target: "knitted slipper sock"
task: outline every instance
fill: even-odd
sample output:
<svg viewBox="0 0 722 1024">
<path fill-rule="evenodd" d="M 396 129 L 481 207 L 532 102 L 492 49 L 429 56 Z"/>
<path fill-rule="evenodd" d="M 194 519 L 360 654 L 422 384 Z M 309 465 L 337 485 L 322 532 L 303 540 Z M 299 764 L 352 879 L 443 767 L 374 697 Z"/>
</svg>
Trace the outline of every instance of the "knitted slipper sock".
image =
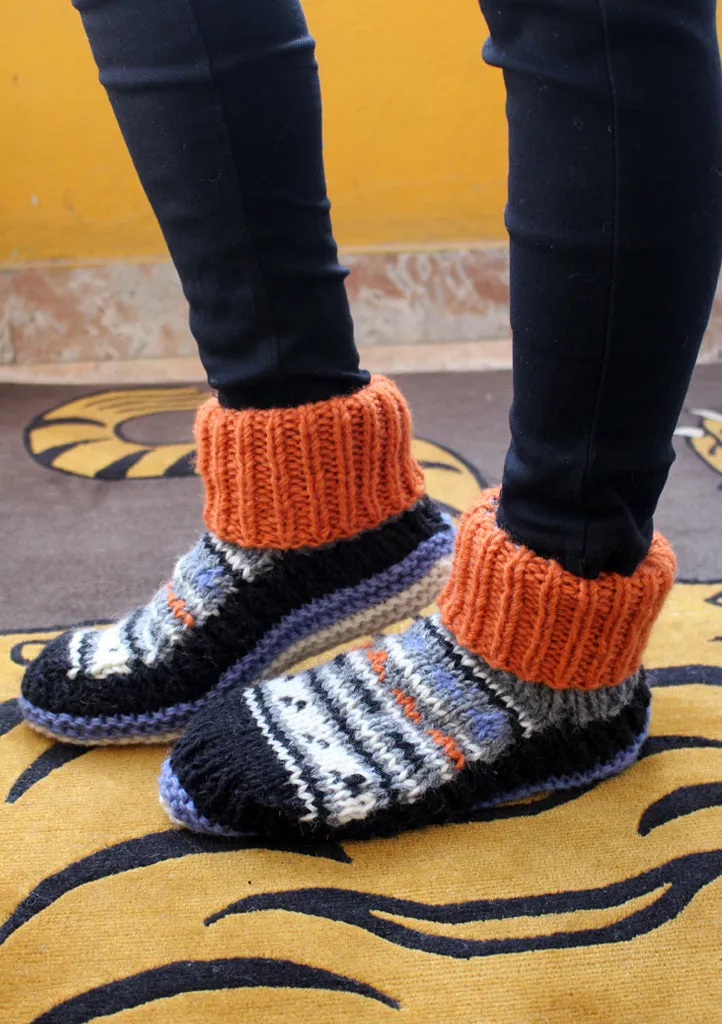
<svg viewBox="0 0 722 1024">
<path fill-rule="evenodd" d="M 410 451 L 410 417 L 402 396 L 390 381 L 376 376 L 368 386 L 350 396 L 293 409 L 233 411 L 212 400 L 199 411 L 196 427 L 199 465 L 206 489 L 206 533 L 178 563 L 170 582 L 148 603 L 106 630 L 71 630 L 50 642 L 24 675 L 20 707 L 26 719 L 37 730 L 64 741 L 85 744 L 160 742 L 176 737 L 212 693 L 282 672 L 299 660 L 418 612 L 436 598 L 450 571 L 454 529 L 423 491 L 423 476 Z M 235 662 L 232 677 L 222 675 Z"/>
<path fill-rule="evenodd" d="M 452 576 L 440 600 L 441 615 L 417 620 L 401 635 L 377 637 L 371 645 L 340 656 L 320 668 L 263 682 L 253 689 L 236 687 L 207 704 L 162 766 L 160 800 L 173 821 L 195 830 L 231 836 L 246 832 L 360 837 L 392 833 L 405 828 L 464 819 L 476 810 L 539 792 L 579 786 L 616 774 L 635 760 L 647 731 L 650 695 L 639 661 L 652 624 L 672 584 L 675 558 L 665 540 L 656 534 L 647 558 L 630 578 L 608 573 L 590 582 L 512 542 L 496 524 L 497 492 L 489 491 L 461 523 Z"/>
</svg>

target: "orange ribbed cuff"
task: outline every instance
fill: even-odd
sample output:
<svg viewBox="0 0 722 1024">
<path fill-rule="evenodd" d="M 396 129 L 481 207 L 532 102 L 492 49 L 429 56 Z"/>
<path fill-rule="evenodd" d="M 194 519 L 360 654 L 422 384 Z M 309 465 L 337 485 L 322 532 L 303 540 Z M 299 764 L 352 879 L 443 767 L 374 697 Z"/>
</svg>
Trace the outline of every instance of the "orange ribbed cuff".
<svg viewBox="0 0 722 1024">
<path fill-rule="evenodd" d="M 285 549 L 312 546 L 356 535 L 411 507 L 424 493 L 423 471 L 411 453 L 411 416 L 405 400 L 393 381 L 375 374 L 368 385 L 351 395 L 292 408 L 230 410 L 211 399 L 198 410 L 195 427 L 198 467 L 206 488 L 204 516 L 207 527 L 221 539 L 245 546 Z"/>
<path fill-rule="evenodd" d="M 555 689 L 576 688 L 586 690 L 619 683 L 637 670 L 652 627 L 673 584 L 676 561 L 669 543 L 656 532 L 649 553 L 631 577 L 605 572 L 594 580 L 583 579 L 565 570 L 558 562 L 542 558 L 511 539 L 496 523 L 499 488 L 486 491 L 459 524 L 452 575 L 439 599 L 442 620 L 464 647 L 481 656 L 490 666 L 508 671 L 524 680 L 546 684 Z"/>
</svg>

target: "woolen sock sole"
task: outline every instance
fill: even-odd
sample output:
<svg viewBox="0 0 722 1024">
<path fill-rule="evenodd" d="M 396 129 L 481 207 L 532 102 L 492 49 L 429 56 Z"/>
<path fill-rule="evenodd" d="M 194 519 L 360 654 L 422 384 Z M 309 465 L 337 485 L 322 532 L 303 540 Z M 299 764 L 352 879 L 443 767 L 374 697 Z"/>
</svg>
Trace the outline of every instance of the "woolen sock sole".
<svg viewBox="0 0 722 1024">
<path fill-rule="evenodd" d="M 442 529 L 420 543 L 402 560 L 356 584 L 316 598 L 292 611 L 260 636 L 257 642 L 199 698 L 137 713 L 80 715 L 48 710 L 22 695 L 19 700 L 20 709 L 29 726 L 43 735 L 70 744 L 95 746 L 169 743 L 179 736 L 192 718 L 212 697 L 234 686 L 247 685 L 283 672 L 298 662 L 419 613 L 435 600 L 450 574 L 454 532 L 448 520 Z"/>
</svg>

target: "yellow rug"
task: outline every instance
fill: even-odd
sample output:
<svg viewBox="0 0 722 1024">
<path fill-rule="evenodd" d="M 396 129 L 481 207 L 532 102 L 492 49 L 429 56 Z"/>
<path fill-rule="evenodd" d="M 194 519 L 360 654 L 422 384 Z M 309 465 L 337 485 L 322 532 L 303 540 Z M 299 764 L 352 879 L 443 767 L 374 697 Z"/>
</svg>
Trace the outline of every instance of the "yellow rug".
<svg viewBox="0 0 722 1024">
<path fill-rule="evenodd" d="M 304 1024 L 381 1022 L 480 1024 L 713 1024 L 722 1020 L 722 591 L 721 582 L 677 583 L 655 632 L 645 659 L 655 685 L 651 736 L 638 763 L 620 777 L 580 791 L 509 805 L 460 825 L 437 827 L 387 840 L 326 846 L 266 846 L 263 842 L 218 840 L 171 829 L 156 799 L 156 779 L 166 748 L 79 749 L 51 743 L 20 724 L 15 700 L 24 666 L 56 631 L 39 629 L 0 637 L 0 1023 L 80 1024 L 101 1018 L 119 1024 L 281 1022 Z M 417 443 L 434 493 L 453 509 L 465 505 L 479 485 L 469 466 L 432 442 Z M 180 463 L 186 452 L 155 450 L 124 466 L 153 477 Z M 108 450 L 90 467 L 71 446 L 60 470 L 89 476 L 119 460 Z M 37 422 L 27 441 L 35 457 L 43 450 Z M 48 448 L 59 459 L 57 436 Z"/>
</svg>

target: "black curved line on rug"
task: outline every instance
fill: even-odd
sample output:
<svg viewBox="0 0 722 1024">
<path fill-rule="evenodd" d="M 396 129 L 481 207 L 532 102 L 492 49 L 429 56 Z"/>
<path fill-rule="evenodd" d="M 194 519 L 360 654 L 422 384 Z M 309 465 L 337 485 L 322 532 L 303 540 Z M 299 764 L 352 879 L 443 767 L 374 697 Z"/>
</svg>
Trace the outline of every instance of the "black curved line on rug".
<svg viewBox="0 0 722 1024">
<path fill-rule="evenodd" d="M 26 667 L 35 659 L 27 657 L 22 650 L 29 644 L 33 644 L 40 645 L 40 650 L 36 656 L 36 658 L 49 641 L 41 639 L 25 639 L 14 644 L 11 648 L 9 654 L 9 658 L 12 663 L 22 667 Z"/>
<path fill-rule="evenodd" d="M 238 957 L 203 961 L 180 961 L 142 972 L 89 990 L 67 1000 L 35 1018 L 32 1024 L 81 1024 L 155 1001 L 190 992 L 263 987 L 297 989 L 316 989 L 357 995 L 377 1001 L 395 1010 L 401 1009 L 398 1002 L 368 984 L 319 968 L 286 960 Z"/>
<path fill-rule="evenodd" d="M 707 469 L 711 469 L 713 473 L 718 474 L 719 470 L 712 464 L 708 458 L 701 454 L 693 444 L 693 438 L 686 437 L 687 447 L 691 450 L 695 457 L 703 462 Z M 710 451 L 710 456 L 715 455 L 717 450 L 720 446 L 720 442 L 714 433 L 705 426 L 703 418 L 700 422 L 700 427 L 703 432 L 703 436 L 711 437 L 713 441 L 713 445 Z M 722 484 L 717 488 L 722 490 Z"/>
<path fill-rule="evenodd" d="M 20 711 L 17 699 L 12 698 L 0 703 L 0 736 L 4 735 L 23 721 L 22 715 Z"/>
<path fill-rule="evenodd" d="M 80 445 L 91 443 L 97 443 L 94 439 L 90 441 L 78 441 L 68 442 L 46 449 L 41 452 L 33 452 L 30 441 L 32 432 L 38 428 L 70 425 L 77 424 L 103 427 L 104 423 L 100 420 L 84 416 L 70 417 L 63 417 L 56 420 L 45 420 L 46 415 L 55 410 L 45 410 L 47 411 L 34 417 L 26 427 L 23 436 L 23 444 L 26 452 L 32 460 L 49 469 L 56 469 L 52 464 L 53 460 L 66 451 Z M 59 470 L 67 475 L 69 471 Z"/>
<path fill-rule="evenodd" d="M 685 665 L 683 666 L 651 669 L 647 670 L 647 679 L 651 687 L 661 688 L 694 684 L 699 684 L 715 686 L 722 686 L 722 667 L 702 665 Z"/>
<path fill-rule="evenodd" d="M 137 451 L 128 453 L 98 470 L 93 475 L 93 479 L 98 480 L 113 481 L 125 479 L 128 471 L 135 465 L 145 456 L 153 450 L 150 446 Z"/>
<path fill-rule="evenodd" d="M 572 802 L 594 789 L 599 783 L 591 783 L 575 788 L 533 797 L 529 801 L 522 803 L 513 803 L 492 807 L 488 807 L 469 812 L 468 817 L 463 821 L 477 823 L 485 823 L 500 820 L 537 816 L 545 812 Z"/>
<path fill-rule="evenodd" d="M 652 755 L 672 750 L 713 748 L 717 749 L 722 748 L 722 740 L 699 736 L 669 735 L 659 735 L 657 736 L 648 736 L 643 745 L 639 755 L 639 760 Z"/>
<path fill-rule="evenodd" d="M 442 462 L 430 460 L 420 460 L 419 463 L 423 469 L 438 469 L 447 472 L 455 473 L 461 476 L 461 471 L 458 467 Z"/>
<path fill-rule="evenodd" d="M 650 932 L 674 919 L 703 887 L 722 874 L 722 849 L 680 857 L 639 875 L 604 887 L 519 897 L 471 901 L 438 905 L 344 889 L 314 888 L 260 894 L 244 898 L 206 919 L 205 924 L 209 926 L 231 914 L 273 910 L 282 910 L 355 926 L 401 947 L 453 958 L 469 958 L 625 942 Z M 609 924 L 593 928 L 519 937 L 484 939 L 463 939 L 429 934 L 378 916 L 382 913 L 449 925 L 574 913 L 578 911 L 623 908 L 626 903 L 657 891 L 663 890 L 652 903 Z"/>
<path fill-rule="evenodd" d="M 14 932 L 67 893 L 85 884 L 162 862 L 197 854 L 212 854 L 256 849 L 275 850 L 302 855 L 324 858 L 342 863 L 350 863 L 351 859 L 340 846 L 330 843 L 271 843 L 255 836 L 226 839 L 169 829 L 139 837 L 105 848 L 76 861 L 40 881 L 19 904 L 0 928 L 0 946 Z"/>
<path fill-rule="evenodd" d="M 714 807 L 722 807 L 722 782 L 708 782 L 679 787 L 653 803 L 645 810 L 638 824 L 638 833 L 642 836 L 648 835 L 652 830 L 669 822 L 703 809 Z"/>
<path fill-rule="evenodd" d="M 489 485 L 487 480 L 475 464 L 470 461 L 453 449 L 446 446 L 431 438 L 414 435 L 415 439 L 432 445 L 436 448 L 447 453 L 464 466 L 471 474 L 482 491 L 486 489 Z M 442 463 L 430 462 L 421 462 L 422 466 L 432 466 L 440 468 L 451 468 Z"/>
<path fill-rule="evenodd" d="M 90 752 L 90 749 L 63 743 L 54 743 L 34 760 L 18 777 L 12 785 L 5 798 L 5 802 L 11 804 L 15 802 L 36 784 L 45 778 L 53 771 L 69 763 Z"/>
<path fill-rule="evenodd" d="M 48 410 L 35 416 L 25 428 L 25 434 L 28 439 L 31 431 L 46 426 L 74 424 L 84 425 L 88 424 L 102 427 L 106 424 L 101 420 L 95 419 L 89 416 L 70 416 L 54 419 L 45 419 L 48 415 L 57 409 L 62 408 L 63 403 L 54 409 Z"/>
</svg>

